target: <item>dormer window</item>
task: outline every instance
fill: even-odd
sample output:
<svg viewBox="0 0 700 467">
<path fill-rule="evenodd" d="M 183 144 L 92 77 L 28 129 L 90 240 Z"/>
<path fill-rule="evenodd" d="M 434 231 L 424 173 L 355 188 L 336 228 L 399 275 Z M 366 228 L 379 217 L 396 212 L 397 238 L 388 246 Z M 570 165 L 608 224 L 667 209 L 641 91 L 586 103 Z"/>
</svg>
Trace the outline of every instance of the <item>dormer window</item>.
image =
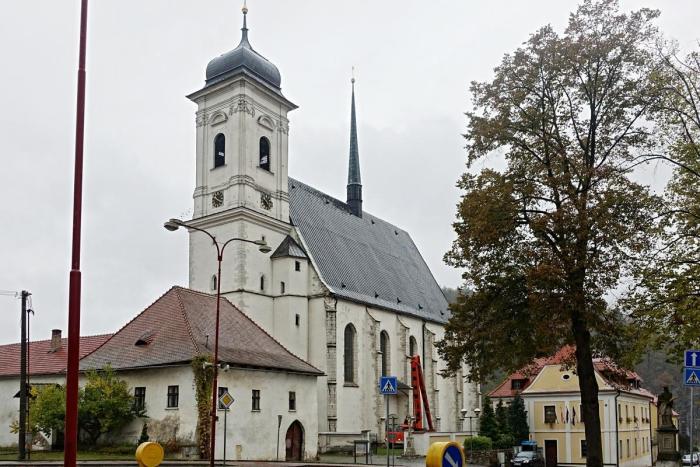
<svg viewBox="0 0 700 467">
<path fill-rule="evenodd" d="M 259 167 L 265 170 L 270 171 L 270 144 L 269 140 L 265 137 L 261 137 L 259 143 Z"/>
<path fill-rule="evenodd" d="M 154 335 L 155 334 L 151 331 L 147 331 L 139 337 L 136 341 L 134 345 L 137 346 L 146 346 L 152 342 Z"/>
<path fill-rule="evenodd" d="M 515 379 L 511 380 L 511 389 L 514 390 L 521 390 L 524 388 L 526 381 L 525 379 Z"/>
<path fill-rule="evenodd" d="M 214 168 L 216 168 L 225 165 L 225 137 L 222 133 L 218 133 L 214 140 Z"/>
</svg>

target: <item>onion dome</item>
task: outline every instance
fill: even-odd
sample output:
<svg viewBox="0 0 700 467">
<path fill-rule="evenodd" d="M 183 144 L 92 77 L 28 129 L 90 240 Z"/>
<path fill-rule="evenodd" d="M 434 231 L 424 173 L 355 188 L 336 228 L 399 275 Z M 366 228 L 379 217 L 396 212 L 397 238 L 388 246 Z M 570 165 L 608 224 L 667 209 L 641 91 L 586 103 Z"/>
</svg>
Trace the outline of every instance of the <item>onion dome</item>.
<svg viewBox="0 0 700 467">
<path fill-rule="evenodd" d="M 211 85 L 226 79 L 242 72 L 247 72 L 256 78 L 273 87 L 279 90 L 281 83 L 281 76 L 277 67 L 264 57 L 255 51 L 250 44 L 248 38 L 248 30 L 246 21 L 247 7 L 243 6 L 243 19 L 242 36 L 239 45 L 234 49 L 210 61 L 206 69 L 206 85 Z"/>
</svg>

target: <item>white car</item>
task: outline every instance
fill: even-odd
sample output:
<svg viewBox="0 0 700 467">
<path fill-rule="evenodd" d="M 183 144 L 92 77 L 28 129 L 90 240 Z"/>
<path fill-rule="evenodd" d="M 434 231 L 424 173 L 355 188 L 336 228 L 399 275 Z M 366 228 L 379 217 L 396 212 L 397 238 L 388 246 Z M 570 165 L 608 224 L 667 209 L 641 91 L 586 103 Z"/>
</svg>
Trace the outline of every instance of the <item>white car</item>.
<svg viewBox="0 0 700 467">
<path fill-rule="evenodd" d="M 691 466 L 691 454 L 687 454 L 682 457 L 682 464 L 685 466 Z M 693 453 L 693 456 L 692 465 L 700 465 L 700 453 L 695 452 L 697 453 Z"/>
</svg>

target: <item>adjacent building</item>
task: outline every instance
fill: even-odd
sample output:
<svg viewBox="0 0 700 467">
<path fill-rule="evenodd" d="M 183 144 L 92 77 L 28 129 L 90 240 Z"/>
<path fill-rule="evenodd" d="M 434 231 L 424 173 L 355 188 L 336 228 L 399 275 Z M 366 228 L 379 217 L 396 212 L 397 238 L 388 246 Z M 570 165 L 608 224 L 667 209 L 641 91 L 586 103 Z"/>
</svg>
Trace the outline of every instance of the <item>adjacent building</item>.
<svg viewBox="0 0 700 467">
<path fill-rule="evenodd" d="M 553 357 L 538 359 L 526 368 L 512 374 L 489 394 L 495 404 L 502 401 L 508 404 L 517 393 L 523 398 L 527 412 L 531 438 L 543 449 L 547 466 L 573 466 L 586 464 L 587 448 L 585 436 L 585 421 L 582 416 L 581 401 L 578 378 L 572 366 L 574 349 L 566 346 Z M 653 395 L 641 386 L 642 381 L 636 373 L 622 369 L 608 359 L 596 359 L 594 363 L 598 387 L 604 464 L 611 466 L 651 466 L 653 462 L 652 448 L 655 444 L 656 408 Z"/>
</svg>

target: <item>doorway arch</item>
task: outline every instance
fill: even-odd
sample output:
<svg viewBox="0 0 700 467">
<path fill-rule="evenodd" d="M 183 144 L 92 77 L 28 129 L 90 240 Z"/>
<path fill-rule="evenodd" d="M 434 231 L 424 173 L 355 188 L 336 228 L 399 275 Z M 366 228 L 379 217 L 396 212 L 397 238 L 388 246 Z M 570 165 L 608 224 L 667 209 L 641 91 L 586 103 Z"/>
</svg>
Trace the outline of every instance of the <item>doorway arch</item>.
<svg viewBox="0 0 700 467">
<path fill-rule="evenodd" d="M 304 443 L 304 432 L 302 424 L 297 419 L 288 427 L 285 437 L 285 446 L 286 450 L 285 459 L 287 461 L 303 461 Z"/>
</svg>

